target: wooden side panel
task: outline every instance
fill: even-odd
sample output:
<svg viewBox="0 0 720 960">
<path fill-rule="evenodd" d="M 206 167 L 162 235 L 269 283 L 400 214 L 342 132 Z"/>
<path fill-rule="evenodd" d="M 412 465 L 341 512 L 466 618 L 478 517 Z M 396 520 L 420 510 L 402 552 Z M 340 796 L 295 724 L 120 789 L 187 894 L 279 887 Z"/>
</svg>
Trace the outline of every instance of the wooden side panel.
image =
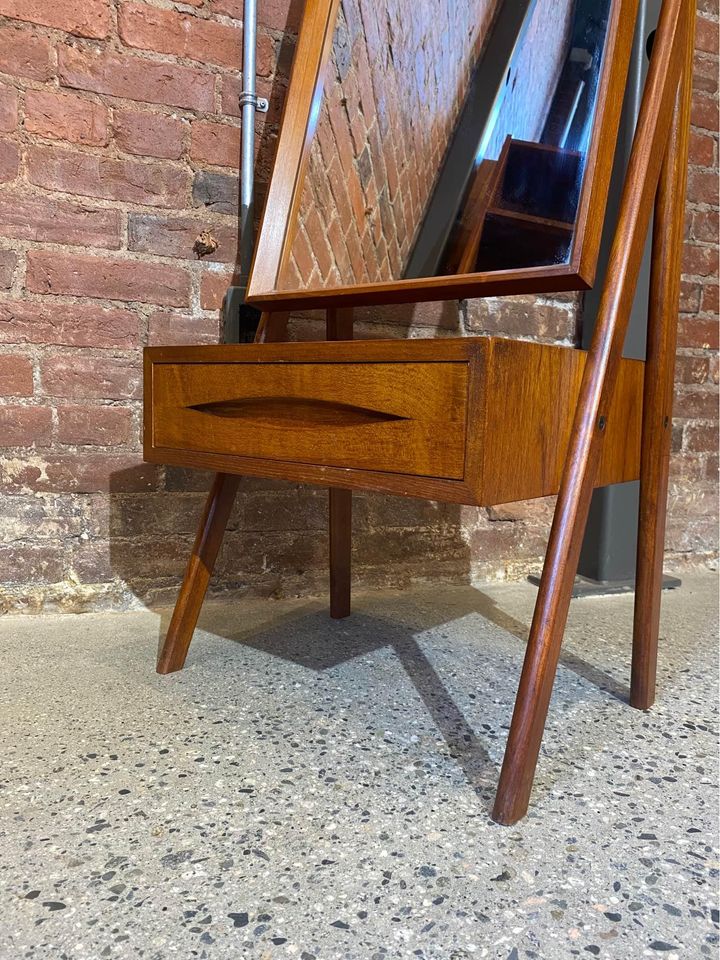
<svg viewBox="0 0 720 960">
<path fill-rule="evenodd" d="M 479 499 L 487 505 L 541 497 L 558 492 L 587 356 L 585 352 L 571 348 L 548 346 L 511 340 L 493 339 L 488 362 L 486 389 L 486 423 L 484 435 L 483 478 Z M 597 486 L 633 480 L 639 478 L 643 363 L 629 360 L 623 362 L 614 401 L 607 420 L 602 459 Z"/>
</svg>

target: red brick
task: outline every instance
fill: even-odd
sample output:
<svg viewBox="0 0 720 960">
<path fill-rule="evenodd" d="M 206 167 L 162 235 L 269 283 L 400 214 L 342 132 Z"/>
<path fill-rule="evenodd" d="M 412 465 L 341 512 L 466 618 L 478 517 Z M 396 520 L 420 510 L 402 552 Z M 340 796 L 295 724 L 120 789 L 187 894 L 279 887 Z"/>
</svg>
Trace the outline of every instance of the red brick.
<svg viewBox="0 0 720 960">
<path fill-rule="evenodd" d="M 697 130 L 692 130 L 690 142 L 690 163 L 695 165 L 702 166 L 711 167 L 715 165 L 715 156 L 716 142 L 714 138 L 708 134 Z"/>
<path fill-rule="evenodd" d="M 469 332 L 495 335 L 526 336 L 530 330 L 536 339 L 556 341 L 575 337 L 576 321 L 575 312 L 564 305 L 538 304 L 535 297 L 522 296 L 502 299 L 489 298 L 468 301 L 467 323 Z"/>
<path fill-rule="evenodd" d="M 717 131 L 718 127 L 718 102 L 716 97 L 709 97 L 698 94 L 693 96 L 691 112 L 691 121 L 693 126 L 702 128 L 711 131 Z"/>
<path fill-rule="evenodd" d="M 709 361 L 709 378 L 713 384 L 718 385 L 720 382 L 720 357 L 716 356 L 711 357 Z"/>
<path fill-rule="evenodd" d="M 116 539 L 123 538 L 167 536 L 178 537 L 192 537 L 196 530 L 198 518 L 201 514 L 205 498 L 202 493 L 189 493 L 185 491 L 180 495 L 174 495 L 166 489 L 159 493 L 150 493 L 140 498 L 133 496 L 119 496 L 113 505 L 114 509 L 109 516 L 101 497 L 91 504 L 91 522 L 94 528 L 103 533 L 107 532 Z M 4 503 L 0 498 L 0 512 Z"/>
<path fill-rule="evenodd" d="M 193 161 L 199 161 L 226 167 L 238 168 L 240 161 L 240 150 L 241 132 L 239 128 L 224 124 L 195 121 L 192 125 L 192 134 L 190 156 Z"/>
<path fill-rule="evenodd" d="M 44 90 L 27 90 L 25 104 L 25 128 L 28 132 L 44 137 L 97 146 L 105 146 L 109 141 L 109 112 L 106 106 L 76 95 L 67 93 L 56 93 Z"/>
<path fill-rule="evenodd" d="M 19 171 L 19 150 L 17 144 L 10 141 L 0 141 L 0 182 L 8 182 L 15 179 Z"/>
<path fill-rule="evenodd" d="M 693 244 L 686 244 L 684 248 L 682 266 L 683 272 L 689 275 L 706 277 L 711 276 L 717 276 L 718 270 L 718 250 L 716 246 L 701 246 Z"/>
<path fill-rule="evenodd" d="M 679 309 L 681 313 L 695 314 L 699 311 L 700 303 L 700 296 L 701 288 L 699 282 L 695 281 L 691 282 L 683 279 L 681 282 L 680 299 Z"/>
<path fill-rule="evenodd" d="M 26 539 L 45 540 L 68 536 L 79 536 L 85 527 L 81 513 L 80 505 L 69 496 L 48 497 L 39 497 L 27 495 L 16 495 L 0 496 L 0 542 L 4 539 Z"/>
<path fill-rule="evenodd" d="M 717 204 L 718 198 L 718 178 L 717 171 L 705 170 L 700 170 L 696 167 L 691 167 L 688 179 L 688 200 L 692 203 L 713 203 Z"/>
<path fill-rule="evenodd" d="M 717 18 L 719 9 L 718 0 L 697 0 L 697 9 L 700 14 L 708 14 L 712 18 Z"/>
<path fill-rule="evenodd" d="M 72 578 L 82 584 L 104 584 L 112 582 L 116 575 L 117 551 L 112 547 L 112 557 L 109 543 L 92 539 L 76 542 L 73 546 L 68 563 Z"/>
<path fill-rule="evenodd" d="M 696 56 L 694 61 L 693 82 L 693 90 L 716 96 L 718 91 L 718 66 L 716 58 L 711 56 Z"/>
<path fill-rule="evenodd" d="M 47 446 L 51 443 L 52 425 L 52 413 L 49 408 L 37 406 L 24 406 L 0 405 L 0 447 L 18 447 Z"/>
<path fill-rule="evenodd" d="M 53 75 L 52 58 L 52 45 L 48 39 L 32 35 L 24 26 L 0 26 L 0 72 L 13 76 L 25 77 L 39 81 L 46 81 Z"/>
<path fill-rule="evenodd" d="M 237 252 L 237 224 L 220 223 L 184 217 L 167 217 L 148 214 L 138 214 L 130 213 L 128 220 L 128 250 L 156 255 L 187 259 L 197 259 L 192 247 L 198 235 L 204 231 L 209 231 L 218 243 L 216 252 L 203 258 L 207 261 L 235 262 Z"/>
<path fill-rule="evenodd" d="M 74 256 L 59 254 L 55 251 L 32 250 L 27 255 L 27 288 L 34 292 L 47 294 L 102 298 L 131 302 L 136 301 L 167 306 L 185 306 L 189 304 L 191 288 L 189 275 L 182 267 L 124 259 Z"/>
<path fill-rule="evenodd" d="M 13 542 L 0 545 L 0 570 L 2 570 L 2 581 L 9 584 L 57 583 L 63 579 L 63 549 L 61 545 L 45 543 L 29 543 Z"/>
<path fill-rule="evenodd" d="M 17 264 L 17 256 L 13 251 L 9 250 L 0 249 L 0 289 L 9 289 L 12 285 L 15 271 Z"/>
<path fill-rule="evenodd" d="M 128 46 L 229 67 L 239 69 L 242 62 L 242 32 L 239 28 L 171 10 L 162 9 L 142 3 L 125 2 L 120 5 L 118 15 L 118 30 L 121 40 Z"/>
<path fill-rule="evenodd" d="M 691 236 L 697 241 L 716 244 L 718 240 L 718 209 L 710 211 L 696 211 L 692 214 L 691 227 Z"/>
<path fill-rule="evenodd" d="M 694 420 L 715 420 L 718 415 L 718 402 L 717 391 L 701 388 L 680 386 L 676 391 L 673 413 L 677 419 Z"/>
<path fill-rule="evenodd" d="M 207 271 L 201 276 L 200 300 L 201 308 L 207 310 L 217 310 L 221 308 L 224 297 L 228 287 L 232 281 L 232 273 L 224 272 Z"/>
<path fill-rule="evenodd" d="M 33 300 L 9 301 L 0 299 L 0 343 L 24 343 L 47 344 L 100 348 L 137 348 L 140 342 L 140 328 L 138 316 L 131 311 L 115 308 L 104 308 L 94 304 L 73 303 L 69 304 L 59 302 L 55 299 L 40 298 Z"/>
<path fill-rule="evenodd" d="M 81 195 L 159 207 L 184 207 L 190 186 L 190 175 L 187 170 L 160 163 L 144 163 L 132 160 L 119 160 L 101 155 L 80 153 L 55 148 L 29 147 L 27 158 L 28 180 L 43 188 Z"/>
<path fill-rule="evenodd" d="M 58 439 L 60 443 L 78 445 L 94 445 L 113 446 L 127 443 L 130 439 L 132 430 L 132 411 L 126 407 L 108 406 L 61 406 L 57 408 L 58 426 Z"/>
<path fill-rule="evenodd" d="M 217 343 L 219 339 L 219 325 L 217 316 L 197 317 L 162 311 L 158 311 L 150 316 L 148 330 L 148 345 L 176 345 L 206 343 Z"/>
<path fill-rule="evenodd" d="M 108 356 L 89 357 L 77 352 L 46 357 L 41 364 L 41 382 L 45 396 L 119 400 L 138 399 L 142 394 L 142 377 L 139 361 L 132 361 Z"/>
<path fill-rule="evenodd" d="M 297 32 L 300 25 L 303 4 L 293 0 L 264 0 L 260 7 L 259 14 L 259 26 L 283 33 L 288 32 Z M 221 13 L 242 20 L 244 0 L 211 0 L 211 10 L 215 13 Z"/>
<path fill-rule="evenodd" d="M 716 319 L 720 310 L 720 288 L 717 283 L 710 283 L 704 285 L 702 289 L 701 304 L 701 311 L 704 313 L 712 313 Z"/>
<path fill-rule="evenodd" d="M 243 17 L 244 0 L 210 0 L 209 6 L 212 14 L 218 14 L 227 16 L 242 21 Z M 263 10 L 259 15 L 259 19 L 263 26 L 269 26 L 265 9 L 266 4 L 263 4 Z"/>
<path fill-rule="evenodd" d="M 136 544 L 121 538 L 113 543 L 110 568 L 105 550 L 88 564 L 88 558 L 84 556 L 82 564 L 74 562 L 73 567 L 80 579 L 86 582 L 92 582 L 100 575 L 101 580 L 108 576 L 117 575 L 118 571 L 126 571 L 125 576 L 131 579 L 134 584 L 166 578 L 176 583 L 181 577 L 187 560 L 188 542 L 185 538 L 163 536 L 154 538 L 144 535 Z"/>
<path fill-rule="evenodd" d="M 681 317 L 678 330 L 678 346 L 686 348 L 699 348 L 716 350 L 720 347 L 719 328 L 717 318 L 707 319 L 696 317 Z"/>
<path fill-rule="evenodd" d="M 675 382 L 686 384 L 704 384 L 709 378 L 709 374 L 710 370 L 708 357 L 704 357 L 681 355 L 676 358 L 676 367 Z"/>
<path fill-rule="evenodd" d="M 18 122 L 18 103 L 17 92 L 14 87 L 4 84 L 0 84 L 0 132 L 6 133 L 12 132 L 16 129 Z"/>
<path fill-rule="evenodd" d="M 42 469 L 30 461 L 19 470 L 0 461 L 0 483 L 7 492 L 25 492 L 28 487 L 39 492 L 84 493 L 104 492 L 121 493 L 141 492 L 158 488 L 159 472 L 155 465 L 138 463 L 138 456 L 122 456 L 106 454 L 91 455 L 84 452 L 80 455 L 57 456 L 47 460 Z"/>
<path fill-rule="evenodd" d="M 307 280 L 311 274 L 315 265 L 314 258 L 304 228 L 300 226 L 293 243 L 292 252 L 297 268 L 299 278 L 303 281 Z"/>
<path fill-rule="evenodd" d="M 132 100 L 203 111 L 213 111 L 215 76 L 200 70 L 175 64 L 161 63 L 134 56 L 118 55 L 90 51 L 86 52 L 62 44 L 58 49 L 58 75 L 63 86 L 126 98 Z"/>
<path fill-rule="evenodd" d="M 686 449 L 696 452 L 702 452 L 717 453 L 719 442 L 719 436 L 718 423 L 701 423 L 693 422 L 686 424 L 684 432 Z"/>
<path fill-rule="evenodd" d="M 317 262 L 322 276 L 328 276 L 333 262 L 333 258 L 327 240 L 326 224 L 320 218 L 317 208 L 313 207 L 309 212 L 304 225 L 310 246 Z"/>
<path fill-rule="evenodd" d="M 27 357 L 11 354 L 0 354 L 0 396 L 33 396 L 33 376 L 32 363 Z"/>
<path fill-rule="evenodd" d="M 696 49 L 703 52 L 717 54 L 719 46 L 718 41 L 718 23 L 712 20 L 698 17 L 696 23 L 696 36 L 695 43 Z"/>
<path fill-rule="evenodd" d="M 115 141 L 120 151 L 135 155 L 171 159 L 179 159 L 183 152 L 184 133 L 188 125 L 181 120 L 156 113 L 117 108 L 114 112 L 114 131 Z"/>
<path fill-rule="evenodd" d="M 121 220 L 119 210 L 97 209 L 81 202 L 60 201 L 45 197 L 30 196 L 6 190 L 0 192 L 0 236 L 37 241 L 84 246 L 93 246 L 117 249 L 121 246 Z"/>
<path fill-rule="evenodd" d="M 108 36 L 110 25 L 110 0 L 32 0 L 0 0 L 0 15 L 55 28 L 79 36 L 93 38 L 104 38 Z"/>
</svg>

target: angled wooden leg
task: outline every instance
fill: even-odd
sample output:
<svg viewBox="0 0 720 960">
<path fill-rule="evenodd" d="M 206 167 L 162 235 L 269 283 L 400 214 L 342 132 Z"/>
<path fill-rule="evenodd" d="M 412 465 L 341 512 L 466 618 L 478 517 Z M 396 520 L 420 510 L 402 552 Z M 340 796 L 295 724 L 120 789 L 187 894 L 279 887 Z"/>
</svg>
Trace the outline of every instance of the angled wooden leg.
<svg viewBox="0 0 720 960">
<path fill-rule="evenodd" d="M 492 817 L 501 824 L 515 824 L 527 811 L 562 642 L 580 550 L 601 453 L 602 442 L 622 351 L 651 213 L 670 130 L 671 117 L 684 59 L 685 7 L 666 3 L 663 8 L 626 181 L 597 323 L 584 374 L 531 630 Z"/>
<path fill-rule="evenodd" d="M 163 675 L 182 669 L 221 545 L 240 481 L 240 477 L 219 473 L 215 477 L 205 506 L 179 595 L 173 613 L 170 625 L 157 661 L 157 672 Z M 263 313 L 255 339 L 258 342 L 279 342 L 286 339 L 289 313 Z"/>
<path fill-rule="evenodd" d="M 209 582 L 235 499 L 240 477 L 220 473 L 216 476 L 209 494 L 180 592 L 175 607 L 169 628 L 157 662 L 157 673 L 165 674 L 179 670 L 183 667 Z"/>
<path fill-rule="evenodd" d="M 671 436 L 674 378 L 687 175 L 695 17 L 691 9 L 683 79 L 675 109 L 673 126 L 656 197 L 644 396 L 638 543 L 630 702 L 635 708 L 648 709 L 655 700 L 656 676 Z"/>
<path fill-rule="evenodd" d="M 343 619 L 351 614 L 351 555 L 352 533 L 352 491 L 332 487 L 329 491 L 329 538 L 330 616 L 335 619 Z M 353 309 L 329 309 L 327 313 L 326 326 L 328 340 L 353 340 Z"/>
</svg>

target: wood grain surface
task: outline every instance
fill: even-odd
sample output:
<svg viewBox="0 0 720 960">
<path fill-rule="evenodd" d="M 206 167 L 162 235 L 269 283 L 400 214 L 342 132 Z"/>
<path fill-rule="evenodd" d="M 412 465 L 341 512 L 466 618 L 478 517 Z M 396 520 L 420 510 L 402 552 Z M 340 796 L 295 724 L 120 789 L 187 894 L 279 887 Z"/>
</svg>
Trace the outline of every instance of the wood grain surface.
<svg viewBox="0 0 720 960">
<path fill-rule="evenodd" d="M 146 350 L 146 458 L 151 460 L 354 489 L 372 489 L 445 501 L 489 505 L 557 493 L 587 355 L 575 349 L 493 338 L 469 338 L 460 340 L 370 341 L 157 348 Z M 597 484 L 638 479 L 643 363 L 623 360 L 617 390 L 607 420 L 607 437 Z"/>
</svg>

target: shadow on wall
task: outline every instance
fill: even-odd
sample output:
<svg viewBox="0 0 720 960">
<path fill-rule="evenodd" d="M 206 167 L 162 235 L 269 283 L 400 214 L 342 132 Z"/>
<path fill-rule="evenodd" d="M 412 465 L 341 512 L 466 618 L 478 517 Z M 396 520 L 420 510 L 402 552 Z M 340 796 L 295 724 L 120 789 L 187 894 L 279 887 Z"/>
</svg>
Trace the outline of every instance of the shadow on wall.
<svg viewBox="0 0 720 960">
<path fill-rule="evenodd" d="M 502 560 L 524 554 L 536 555 L 544 543 L 541 533 L 529 537 L 521 511 L 528 505 L 518 505 L 520 513 L 496 511 L 360 492 L 353 497 L 353 586 L 358 589 L 405 588 L 412 584 L 429 582 L 461 585 L 494 571 Z M 328 501 L 326 489 L 243 477 L 209 592 L 211 596 L 224 594 L 275 597 L 326 596 L 328 588 Z M 121 582 L 142 604 L 153 607 L 175 601 L 213 476 L 209 472 L 174 468 L 148 471 L 146 488 L 138 490 L 135 468 L 111 474 L 108 525 L 109 555 L 112 578 Z"/>
<path fill-rule="evenodd" d="M 326 489 L 243 477 L 211 584 L 210 595 L 288 597 L 327 594 L 328 585 L 328 499 Z M 207 472 L 167 467 L 157 489 L 128 492 L 128 477 L 134 470 L 114 472 L 110 482 L 108 530 L 110 562 L 113 577 L 123 582 L 136 598 L 149 608 L 174 603 L 213 476 Z M 460 584 L 470 582 L 471 543 L 463 524 L 462 509 L 456 506 L 371 494 L 357 494 L 353 499 L 353 584 L 358 587 L 402 587 L 429 580 Z"/>
</svg>

